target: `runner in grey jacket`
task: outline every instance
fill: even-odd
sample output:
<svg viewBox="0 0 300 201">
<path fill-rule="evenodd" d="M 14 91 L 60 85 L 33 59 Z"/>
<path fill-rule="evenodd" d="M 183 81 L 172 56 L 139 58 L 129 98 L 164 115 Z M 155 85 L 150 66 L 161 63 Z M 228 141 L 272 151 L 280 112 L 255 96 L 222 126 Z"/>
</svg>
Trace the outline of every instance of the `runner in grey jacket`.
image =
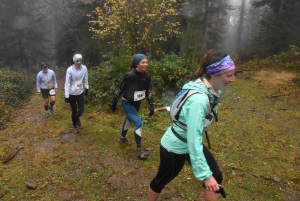
<svg viewBox="0 0 300 201">
<path fill-rule="evenodd" d="M 87 68 L 86 66 L 82 64 L 82 55 L 80 54 L 75 54 L 73 57 L 73 65 L 72 65 L 68 68 L 66 73 L 65 88 L 65 101 L 71 105 L 72 111 L 72 120 L 74 128 L 74 133 L 78 133 L 79 132 L 79 128 L 77 127 L 81 126 L 80 117 L 83 114 L 84 110 L 84 96 L 88 96 L 88 87 L 89 89 L 88 80 L 88 73 Z M 77 112 L 77 108 L 78 106 L 78 110 Z"/>
<path fill-rule="evenodd" d="M 48 109 L 50 109 L 51 113 L 54 114 L 54 110 L 53 107 L 55 103 L 55 97 L 57 90 L 58 87 L 57 83 L 56 76 L 53 70 L 50 70 L 45 62 L 42 62 L 41 65 L 42 70 L 37 74 L 36 83 L 37 94 L 42 94 L 44 101 L 43 101 L 45 112 L 45 117 L 48 118 L 49 116 Z M 50 107 L 49 104 L 49 95 L 50 97 Z"/>
</svg>

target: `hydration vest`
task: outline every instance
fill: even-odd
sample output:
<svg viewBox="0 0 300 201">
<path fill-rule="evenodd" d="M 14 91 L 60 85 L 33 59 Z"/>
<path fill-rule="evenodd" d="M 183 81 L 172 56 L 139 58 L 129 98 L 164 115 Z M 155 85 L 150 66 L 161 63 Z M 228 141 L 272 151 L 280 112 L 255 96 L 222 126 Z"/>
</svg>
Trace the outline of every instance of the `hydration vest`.
<svg viewBox="0 0 300 201">
<path fill-rule="evenodd" d="M 207 131 L 215 118 L 216 123 L 217 121 L 218 123 L 218 118 L 216 110 L 219 105 L 218 100 L 219 99 L 215 98 L 215 101 L 210 100 L 209 96 L 205 93 L 201 91 L 197 90 L 181 90 L 175 97 L 175 98 L 172 103 L 170 109 L 170 117 L 174 124 L 175 124 L 182 129 L 186 131 L 187 131 L 187 125 L 179 120 L 179 115 L 183 105 L 189 97 L 195 94 L 203 94 L 208 98 L 209 104 L 209 105 L 206 112 L 206 116 L 204 122 L 203 133 L 205 133 L 207 140 L 209 149 L 210 147 L 210 142 L 209 140 Z M 184 142 L 187 142 L 187 140 L 179 135 L 172 127 L 171 129 L 175 136 Z"/>
</svg>

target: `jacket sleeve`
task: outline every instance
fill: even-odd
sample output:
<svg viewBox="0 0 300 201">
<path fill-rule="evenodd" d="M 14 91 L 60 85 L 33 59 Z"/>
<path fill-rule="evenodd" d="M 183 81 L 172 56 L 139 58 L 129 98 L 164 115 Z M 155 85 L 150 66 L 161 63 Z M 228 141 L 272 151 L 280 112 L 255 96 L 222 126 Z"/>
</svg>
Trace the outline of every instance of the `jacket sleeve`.
<svg viewBox="0 0 300 201">
<path fill-rule="evenodd" d="M 146 90 L 146 97 L 148 101 L 149 105 L 153 105 L 154 103 L 154 101 L 152 95 L 152 91 L 151 78 L 149 74 L 149 81 L 148 88 Z"/>
<path fill-rule="evenodd" d="M 128 73 L 126 73 L 123 77 L 122 81 L 118 88 L 118 89 L 115 93 L 112 100 L 111 104 L 117 104 L 118 101 L 120 97 L 128 87 L 130 85 L 131 79 L 130 74 Z"/>
<path fill-rule="evenodd" d="M 56 76 L 55 72 L 53 70 L 53 76 L 54 88 L 57 89 L 58 87 Z"/>
<path fill-rule="evenodd" d="M 204 156 L 202 140 L 203 138 L 203 133 L 204 122 L 208 105 L 209 104 L 208 99 L 205 95 L 201 94 L 195 94 L 189 98 L 185 104 L 187 114 L 184 115 L 188 117 L 186 122 L 188 127 L 187 132 L 187 143 L 192 167 L 195 177 L 199 180 L 204 180 L 209 178 L 213 174 L 209 167 L 206 160 L 205 156 Z"/>
<path fill-rule="evenodd" d="M 39 74 L 37 74 L 36 81 L 36 86 L 37 92 L 41 92 L 40 85 L 40 79 Z"/>
<path fill-rule="evenodd" d="M 65 86 L 64 88 L 65 92 L 65 98 L 69 98 L 70 89 L 71 85 L 71 70 L 72 69 L 68 68 L 66 73 Z"/>
<path fill-rule="evenodd" d="M 87 89 L 89 89 L 88 80 L 88 71 L 86 67 L 86 72 L 83 79 L 84 88 Z"/>
</svg>

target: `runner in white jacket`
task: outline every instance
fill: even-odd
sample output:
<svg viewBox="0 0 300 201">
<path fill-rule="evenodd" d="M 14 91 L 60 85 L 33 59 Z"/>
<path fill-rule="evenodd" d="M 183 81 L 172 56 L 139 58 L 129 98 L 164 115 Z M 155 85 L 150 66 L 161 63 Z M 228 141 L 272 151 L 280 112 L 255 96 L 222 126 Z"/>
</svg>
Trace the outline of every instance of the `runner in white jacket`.
<svg viewBox="0 0 300 201">
<path fill-rule="evenodd" d="M 81 126 L 80 117 L 83 114 L 84 110 L 84 96 L 87 96 L 89 87 L 88 82 L 88 73 L 87 68 L 86 66 L 82 64 L 82 55 L 80 54 L 75 54 L 73 57 L 73 64 L 68 68 L 66 73 L 65 88 L 65 101 L 71 105 L 72 111 L 72 120 L 75 134 L 79 132 L 79 126 Z M 78 106 L 78 111 L 77 109 Z"/>
</svg>

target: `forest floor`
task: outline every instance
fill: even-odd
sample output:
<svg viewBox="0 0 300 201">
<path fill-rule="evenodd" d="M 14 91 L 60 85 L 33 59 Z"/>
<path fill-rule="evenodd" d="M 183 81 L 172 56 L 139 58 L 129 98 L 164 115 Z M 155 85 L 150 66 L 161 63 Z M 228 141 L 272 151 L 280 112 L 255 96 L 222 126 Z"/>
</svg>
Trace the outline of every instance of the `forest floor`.
<svg viewBox="0 0 300 201">
<path fill-rule="evenodd" d="M 46 120 L 43 116 L 42 98 L 34 94 L 24 107 L 15 111 L 12 119 L 0 133 L 0 159 L 4 160 L 19 147 L 24 147 L 10 162 L 0 164 L 0 201 L 43 201 L 50 201 L 54 200 L 71 201 L 146 200 L 149 183 L 155 175 L 159 164 L 159 142 L 164 132 L 171 123 L 167 112 L 156 112 L 153 117 L 148 117 L 148 106 L 146 102 L 142 104 L 140 113 L 144 122 L 143 131 L 143 146 L 151 151 L 147 160 L 140 160 L 137 156 L 135 145 L 125 146 L 117 142 L 124 118 L 120 105 L 115 113 L 94 108 L 108 108 L 107 106 L 91 105 L 87 102 L 85 112 L 81 119 L 82 125 L 79 134 L 74 135 L 72 128 L 70 106 L 64 102 L 62 90 L 57 93 L 57 102 L 55 106 L 55 114 Z M 240 74 L 235 83 L 222 96 L 218 123 L 213 124 L 209 132 L 212 147 L 211 151 L 217 160 L 224 175 L 224 186 L 228 196 L 227 201 L 264 201 L 271 200 L 300 201 L 300 154 L 299 150 L 300 144 L 300 86 L 291 81 L 297 75 L 286 72 L 260 71 L 262 72 Z M 177 178 L 167 185 L 160 196 L 160 200 L 182 201 L 189 200 L 202 200 L 202 182 L 196 181 L 191 169 L 190 165 L 186 164 Z M 38 186 L 35 190 L 27 189 L 24 182 L 29 179 L 37 180 Z M 134 143 L 133 125 L 128 133 L 128 139 Z M 267 96 L 276 94 L 284 96 L 273 97 Z M 60 86 L 64 85 L 61 80 Z"/>
</svg>

